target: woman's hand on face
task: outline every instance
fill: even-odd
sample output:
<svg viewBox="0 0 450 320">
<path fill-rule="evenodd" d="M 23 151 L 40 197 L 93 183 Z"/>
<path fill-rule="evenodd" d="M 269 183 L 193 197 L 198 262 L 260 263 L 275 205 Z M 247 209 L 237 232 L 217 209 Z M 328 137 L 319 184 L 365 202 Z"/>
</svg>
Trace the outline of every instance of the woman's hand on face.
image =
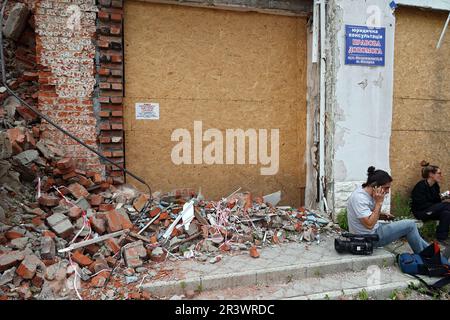
<svg viewBox="0 0 450 320">
<path fill-rule="evenodd" d="M 373 190 L 373 197 L 376 203 L 380 203 L 381 204 L 384 200 L 384 198 L 386 194 L 382 188 L 380 187 L 374 187 Z"/>
<path fill-rule="evenodd" d="M 446 200 L 442 200 L 442 202 L 449 203 L 450 203 L 450 199 L 444 199 Z"/>
</svg>

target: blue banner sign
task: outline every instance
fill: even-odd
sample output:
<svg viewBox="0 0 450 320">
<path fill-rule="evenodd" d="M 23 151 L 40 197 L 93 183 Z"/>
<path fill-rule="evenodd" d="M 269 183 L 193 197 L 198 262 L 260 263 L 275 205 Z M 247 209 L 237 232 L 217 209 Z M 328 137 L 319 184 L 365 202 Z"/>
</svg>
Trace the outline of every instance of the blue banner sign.
<svg viewBox="0 0 450 320">
<path fill-rule="evenodd" d="M 385 27 L 379 27 L 381 28 L 363 26 L 347 25 L 345 26 L 346 42 L 346 47 L 345 64 L 355 65 L 378 66 L 385 66 Z"/>
</svg>

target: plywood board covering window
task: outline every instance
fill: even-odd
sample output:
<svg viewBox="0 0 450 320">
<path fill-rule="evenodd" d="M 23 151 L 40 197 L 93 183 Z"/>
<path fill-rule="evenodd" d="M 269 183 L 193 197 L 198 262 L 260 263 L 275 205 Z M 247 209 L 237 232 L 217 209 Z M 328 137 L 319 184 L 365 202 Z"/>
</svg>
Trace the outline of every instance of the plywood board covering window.
<svg viewBox="0 0 450 320">
<path fill-rule="evenodd" d="M 126 166 L 149 181 L 155 190 L 168 191 L 178 188 L 201 188 L 206 198 L 218 199 L 227 195 L 239 187 L 260 195 L 282 190 L 284 204 L 300 205 L 305 183 L 306 91 L 306 19 L 304 18 L 155 4 L 132 1 L 125 1 L 125 114 Z M 260 163 L 250 165 L 247 153 L 246 164 L 190 164 L 174 165 L 170 154 L 177 142 L 171 141 L 173 131 L 180 128 L 187 129 L 194 140 L 194 121 L 202 121 L 203 131 L 213 128 L 221 130 L 225 139 L 225 129 L 268 129 L 279 129 L 279 169 L 275 175 L 261 175 L 260 169 L 267 166 Z M 160 104 L 160 120 L 135 120 L 135 102 L 154 102 Z M 203 142 L 204 149 L 209 142 Z"/>
<path fill-rule="evenodd" d="M 445 190 L 450 188 L 449 180 L 450 170 L 450 39 L 448 30 L 440 49 L 435 49 L 447 16 L 447 12 L 400 7 L 395 13 L 396 19 L 394 74 L 394 87 L 393 116 L 390 157 L 391 165 L 394 181 L 394 187 L 393 192 L 399 192 L 408 196 L 416 182 L 420 180 L 420 160 L 426 160 L 441 167 L 444 174 L 444 179 L 440 189 Z"/>
</svg>

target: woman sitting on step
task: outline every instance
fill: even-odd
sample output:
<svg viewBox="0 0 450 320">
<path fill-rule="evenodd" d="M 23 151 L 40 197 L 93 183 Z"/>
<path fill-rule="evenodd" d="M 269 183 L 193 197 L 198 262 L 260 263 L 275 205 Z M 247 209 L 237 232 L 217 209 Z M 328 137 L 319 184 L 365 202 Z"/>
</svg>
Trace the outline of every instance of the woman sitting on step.
<svg viewBox="0 0 450 320">
<path fill-rule="evenodd" d="M 417 219 L 424 221 L 435 220 L 440 220 L 436 230 L 436 238 L 440 243 L 446 247 L 450 246 L 448 239 L 450 220 L 450 199 L 441 200 L 439 183 L 442 181 L 442 172 L 438 166 L 429 164 L 428 162 L 422 161 L 422 180 L 417 183 L 413 189 L 411 197 L 412 201 L 411 208 L 414 215 Z"/>
<path fill-rule="evenodd" d="M 368 176 L 367 181 L 356 189 L 349 198 L 347 206 L 348 223 L 350 233 L 357 234 L 378 234 L 379 240 L 373 244 L 376 247 L 381 247 L 386 245 L 405 236 L 414 253 L 418 253 L 428 246 L 427 242 L 421 238 L 414 220 L 405 220 L 394 222 L 380 224 L 379 221 L 382 205 L 386 194 L 388 195 L 393 178 L 385 171 L 376 169 L 372 166 L 368 168 Z"/>
</svg>

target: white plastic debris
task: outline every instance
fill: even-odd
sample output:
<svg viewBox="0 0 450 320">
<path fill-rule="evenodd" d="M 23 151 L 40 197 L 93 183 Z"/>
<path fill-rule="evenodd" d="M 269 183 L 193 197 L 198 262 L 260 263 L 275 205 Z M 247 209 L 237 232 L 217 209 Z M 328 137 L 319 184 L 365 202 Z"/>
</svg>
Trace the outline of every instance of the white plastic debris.
<svg viewBox="0 0 450 320">
<path fill-rule="evenodd" d="M 264 196 L 263 197 L 264 202 L 267 203 L 272 204 L 270 205 L 275 206 L 280 202 L 281 198 L 281 191 L 277 191 L 277 192 Z"/>
</svg>

